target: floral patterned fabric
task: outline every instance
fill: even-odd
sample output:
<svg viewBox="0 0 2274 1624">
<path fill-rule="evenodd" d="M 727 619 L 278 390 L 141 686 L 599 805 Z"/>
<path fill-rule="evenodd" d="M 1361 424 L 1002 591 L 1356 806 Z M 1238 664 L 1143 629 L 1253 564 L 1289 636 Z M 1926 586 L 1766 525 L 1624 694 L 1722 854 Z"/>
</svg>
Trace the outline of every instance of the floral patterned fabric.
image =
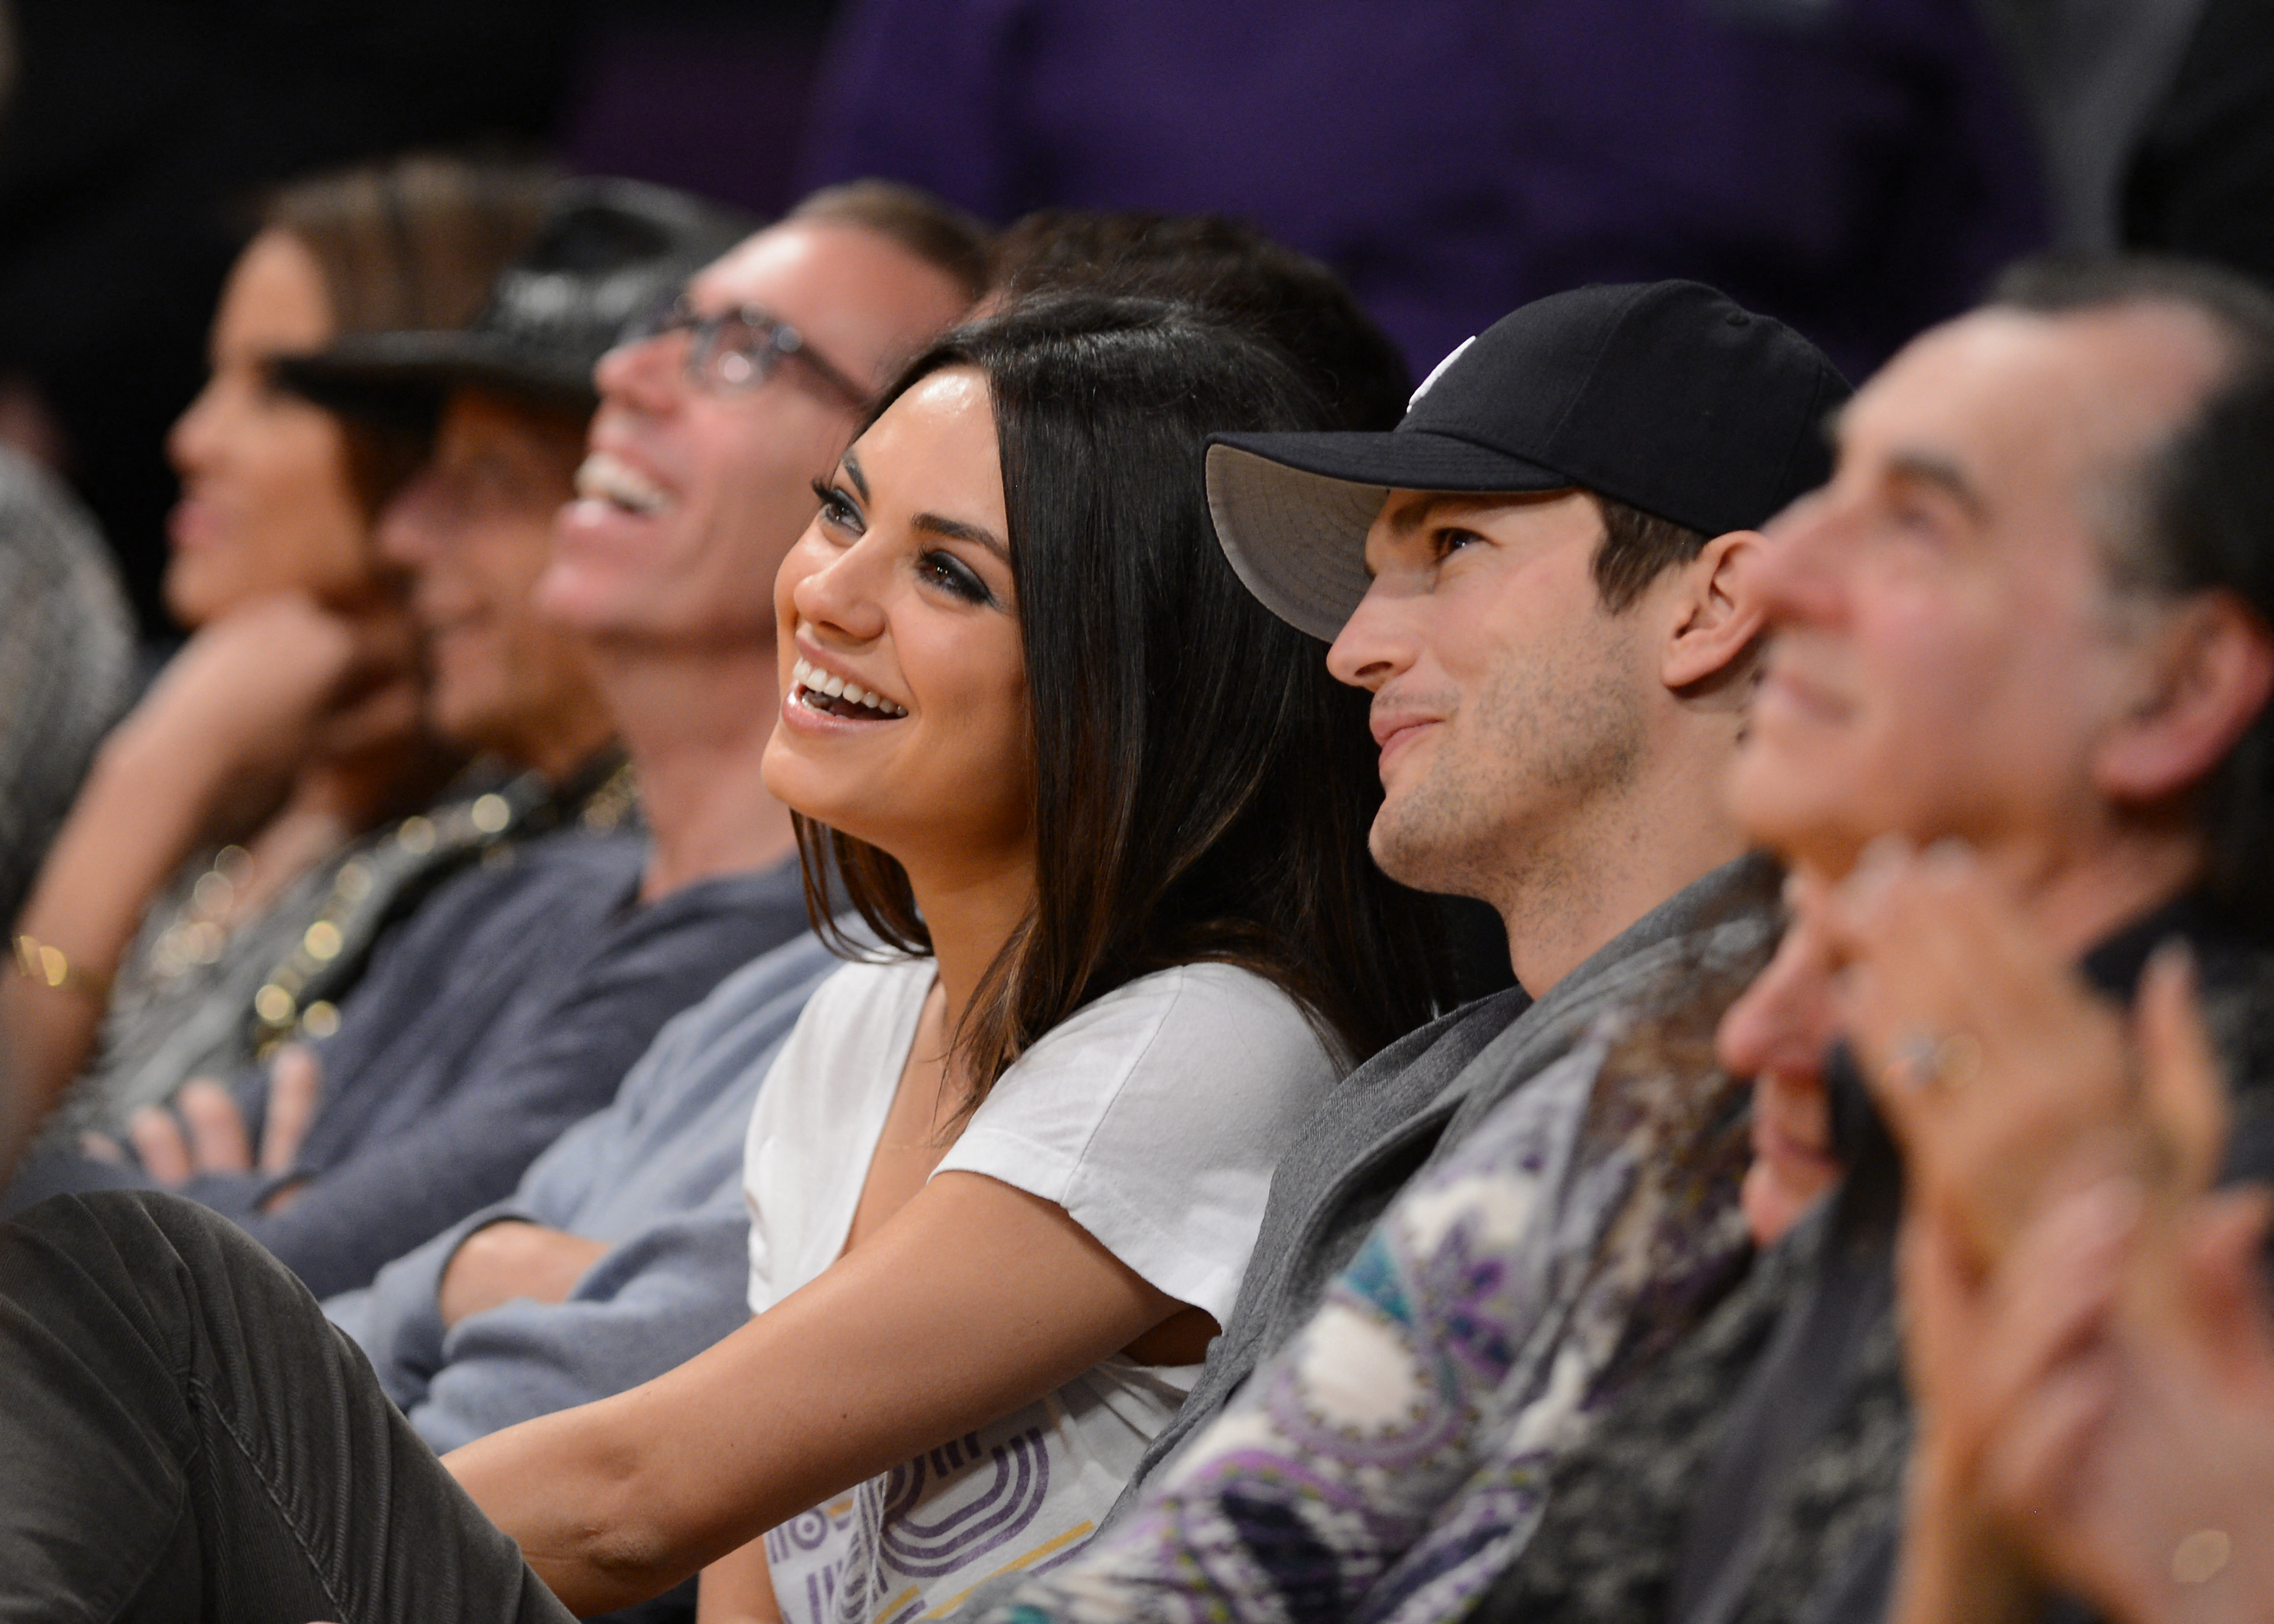
<svg viewBox="0 0 2274 1624">
<path fill-rule="evenodd" d="M 1747 1157 L 1743 1089 L 1719 1073 L 1707 1046 L 1715 1010 L 1697 1011 L 1686 1034 L 1605 1026 L 1499 1107 L 1462 1147 L 1400 1196 L 1301 1334 L 1255 1374 L 1238 1402 L 1171 1464 L 1159 1489 L 1081 1556 L 1020 1590 L 992 1617 L 1000 1623 L 1337 1619 L 1410 1624 L 1458 1616 L 1510 1562 L 1539 1522 L 1549 1475 L 1634 1375 L 1697 1325 L 1742 1273 L 1750 1252 L 1735 1196 Z"/>
</svg>

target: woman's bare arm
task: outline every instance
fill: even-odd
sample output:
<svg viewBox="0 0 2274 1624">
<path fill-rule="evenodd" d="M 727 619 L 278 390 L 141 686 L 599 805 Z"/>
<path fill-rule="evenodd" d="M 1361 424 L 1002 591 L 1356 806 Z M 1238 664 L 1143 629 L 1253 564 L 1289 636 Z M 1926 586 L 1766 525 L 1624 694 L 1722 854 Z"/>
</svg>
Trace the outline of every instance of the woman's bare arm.
<svg viewBox="0 0 2274 1624">
<path fill-rule="evenodd" d="M 43 1109 L 85 1064 L 108 1000 L 106 990 L 152 897 L 197 845 L 209 822 L 213 782 L 200 783 L 204 763 L 191 764 L 194 748 L 130 718 L 102 748 L 73 808 L 49 851 L 16 929 L 64 955 L 69 977 L 53 987 L 27 976 L 11 976 L 0 998 L 0 1019 L 10 1036 L 13 1074 L 35 1112 Z"/>
<path fill-rule="evenodd" d="M 605 1611 L 656 1593 L 828 1497 L 1049 1392 L 1185 1309 L 1129 1270 L 1059 1207 L 976 1173 L 940 1174 L 870 1238 L 814 1281 L 688 1364 L 629 1393 L 501 1432 L 453 1453 L 446 1462 L 484 1510 L 518 1542 L 537 1572 L 574 1611 Z"/>
<path fill-rule="evenodd" d="M 698 1592 L 697 1624 L 782 1624 L 782 1614 L 774 1592 L 764 1541 L 762 1538 L 740 1547 L 703 1569 Z"/>
<path fill-rule="evenodd" d="M 404 653 L 362 626 L 296 593 L 252 602 L 201 630 L 106 741 L 48 855 L 15 929 L 63 953 L 72 974 L 59 987 L 13 976 L 0 995 L 0 1029 L 9 1034 L 15 1084 L 37 1112 L 86 1064 L 105 1007 L 104 988 L 117 972 L 151 900 L 183 861 L 207 842 L 241 838 L 281 797 L 328 727 L 338 724 L 343 701 L 365 699 L 373 668 L 391 669 Z M 417 693 L 402 683 L 382 689 L 388 726 L 403 726 L 403 705 L 415 721 Z"/>
</svg>

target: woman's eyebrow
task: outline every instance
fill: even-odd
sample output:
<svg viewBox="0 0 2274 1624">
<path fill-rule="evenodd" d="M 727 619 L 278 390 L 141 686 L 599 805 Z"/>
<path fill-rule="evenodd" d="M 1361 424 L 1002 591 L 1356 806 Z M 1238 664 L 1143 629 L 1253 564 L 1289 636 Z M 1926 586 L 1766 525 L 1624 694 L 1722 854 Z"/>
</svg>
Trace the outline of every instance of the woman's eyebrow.
<svg viewBox="0 0 2274 1624">
<path fill-rule="evenodd" d="M 870 499 L 870 492 L 856 455 L 849 448 L 840 459 L 840 463 L 862 501 L 867 503 Z"/>
<path fill-rule="evenodd" d="M 1005 563 L 1009 562 L 1007 545 L 987 529 L 931 513 L 920 513 L 911 520 L 912 529 L 983 546 L 1000 557 Z"/>
</svg>

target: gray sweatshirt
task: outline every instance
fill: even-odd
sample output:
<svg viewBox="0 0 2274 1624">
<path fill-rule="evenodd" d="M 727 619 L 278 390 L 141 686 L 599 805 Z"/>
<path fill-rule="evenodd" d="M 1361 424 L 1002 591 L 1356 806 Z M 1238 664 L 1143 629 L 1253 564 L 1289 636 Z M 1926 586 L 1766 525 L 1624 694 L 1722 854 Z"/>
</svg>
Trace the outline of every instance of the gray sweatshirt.
<svg viewBox="0 0 2274 1624">
<path fill-rule="evenodd" d="M 813 989 L 840 963 L 809 932 L 757 958 L 665 1027 L 626 1078 L 614 1103 L 568 1132 L 530 1167 L 511 1198 L 484 1208 L 382 1270 L 371 1287 L 328 1298 L 325 1312 L 365 1348 L 386 1390 L 438 1453 L 533 1417 L 606 1396 L 657 1376 L 700 1352 L 746 1320 L 748 1220 L 741 1181 L 745 1129 L 760 1082 Z M 534 1222 L 611 1244 L 560 1304 L 516 1299 L 444 1328 L 437 1303 L 442 1276 L 460 1244 L 478 1228 L 507 1219 Z"/>
</svg>

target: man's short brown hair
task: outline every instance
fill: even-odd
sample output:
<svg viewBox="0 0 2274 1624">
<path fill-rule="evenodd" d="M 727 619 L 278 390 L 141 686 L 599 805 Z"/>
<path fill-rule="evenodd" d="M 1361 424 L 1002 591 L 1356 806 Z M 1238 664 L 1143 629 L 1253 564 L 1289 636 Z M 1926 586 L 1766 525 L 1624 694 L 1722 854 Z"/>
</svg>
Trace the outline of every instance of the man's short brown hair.
<svg viewBox="0 0 2274 1624">
<path fill-rule="evenodd" d="M 995 241 L 993 297 L 998 303 L 1067 290 L 1169 300 L 1207 311 L 1236 327 L 1261 335 L 1297 362 L 1336 410 L 1341 429 L 1388 432 L 1404 417 L 1414 387 L 1403 353 L 1329 267 L 1274 240 L 1246 222 L 1217 215 L 1053 209 L 1029 214 L 1005 229 Z"/>
<path fill-rule="evenodd" d="M 862 179 L 823 188 L 807 196 L 791 209 L 786 220 L 841 223 L 858 227 L 885 237 L 949 277 L 974 302 L 989 286 L 992 257 L 991 233 L 977 218 L 916 187 L 887 180 Z"/>
<path fill-rule="evenodd" d="M 1594 495 L 1606 530 L 1592 563 L 1600 598 L 1614 614 L 1630 607 L 1665 569 L 1686 564 L 1698 556 L 1710 538 L 1702 533 L 1599 494 Z"/>
</svg>

